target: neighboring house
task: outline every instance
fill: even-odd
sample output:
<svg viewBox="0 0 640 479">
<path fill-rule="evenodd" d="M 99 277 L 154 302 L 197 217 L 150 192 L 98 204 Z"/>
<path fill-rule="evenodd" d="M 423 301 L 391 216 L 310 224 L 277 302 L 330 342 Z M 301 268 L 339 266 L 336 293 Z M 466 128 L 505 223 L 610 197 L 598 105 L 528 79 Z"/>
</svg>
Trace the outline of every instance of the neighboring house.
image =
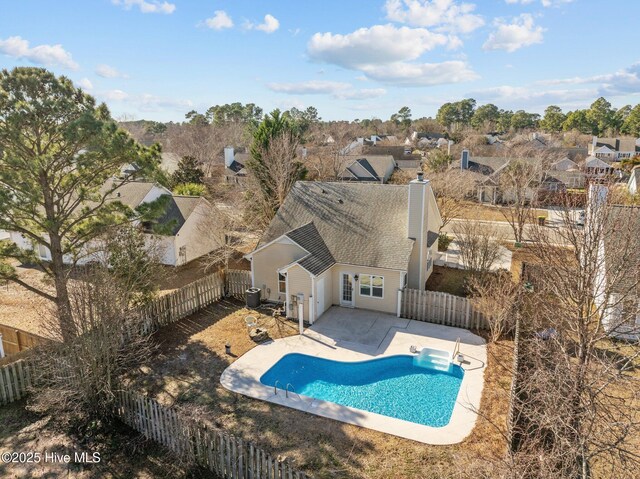
<svg viewBox="0 0 640 479">
<path fill-rule="evenodd" d="M 564 158 L 551 164 L 551 169 L 557 171 L 568 171 L 579 170 L 578 164 L 569 158 L 565 156 Z"/>
<path fill-rule="evenodd" d="M 588 154 L 608 162 L 612 162 L 630 158 L 640 155 L 640 147 L 636 138 L 629 137 L 623 138 L 599 138 L 593 135 L 592 142 L 589 146 Z"/>
<path fill-rule="evenodd" d="M 225 167 L 224 178 L 227 183 L 243 184 L 246 179 L 247 173 L 244 165 L 249 157 L 249 153 L 237 153 L 233 147 L 224 147 L 224 157 Z"/>
<path fill-rule="evenodd" d="M 462 151 L 460 160 L 452 162 L 450 168 L 467 171 L 476 182 L 476 197 L 478 202 L 483 203 L 496 204 L 508 198 L 509 192 L 500 191 L 500 175 L 510 162 L 515 160 L 529 162 L 540 162 L 538 158 L 485 157 L 472 157 L 468 149 Z M 530 200 L 535 199 L 537 194 L 548 198 L 547 193 L 556 193 L 567 189 L 584 188 L 586 181 L 585 172 L 573 169 L 565 170 L 555 168 L 559 163 L 561 167 L 571 164 L 578 166 L 570 159 L 564 158 L 547 169 L 541 168 L 540 177 L 535 186 L 527 194 Z"/>
<path fill-rule="evenodd" d="M 632 171 L 629 179 L 627 185 L 628 190 L 631 195 L 635 195 L 639 193 L 640 183 L 640 165 L 634 167 Z"/>
<path fill-rule="evenodd" d="M 606 162 L 600 158 L 594 156 L 590 156 L 586 158 L 584 168 L 585 172 L 589 177 L 594 178 L 599 178 L 613 175 L 616 171 L 616 168 L 610 164 Z"/>
<path fill-rule="evenodd" d="M 297 182 L 274 218 L 254 251 L 246 256 L 251 261 L 252 285 L 261 289 L 264 300 L 285 303 L 287 316 L 313 322 L 333 305 L 360 308 L 399 314 L 399 292 L 404 286 L 423 290 L 433 267 L 433 259 L 437 251 L 439 229 L 442 222 L 430 183 L 420 175 L 408 185 L 391 185 L 338 182 Z"/>
<path fill-rule="evenodd" d="M 164 214 L 152 223 L 138 225 L 145 231 L 149 247 L 153 247 L 160 256 L 160 262 L 165 265 L 179 266 L 205 255 L 223 246 L 223 238 L 214 230 L 212 218 L 215 214 L 213 207 L 205 198 L 172 195 L 168 189 L 150 182 L 142 181 L 132 181 L 121 185 L 108 197 L 107 201 L 118 201 L 132 209 L 155 201 L 164 196 L 169 198 Z M 97 241 L 95 244 L 88 244 L 81 257 L 76 260 L 70 257 L 63 258 L 66 264 L 84 264 L 99 260 L 103 253 L 100 245 Z M 46 261 L 51 259 L 50 251 L 42 245 L 35 245 L 21 234 L 16 232 L 10 232 L 10 239 L 23 249 L 37 249 L 38 256 Z M 161 235 L 153 232 L 154 225 L 162 225 L 166 231 Z M 110 189 L 113 183 L 122 180 L 114 179 L 103 185 L 103 191 Z"/>
<path fill-rule="evenodd" d="M 344 170 L 339 176 L 343 181 L 360 181 L 386 183 L 389 179 L 397 166 L 392 155 L 371 155 L 352 159 L 346 158 L 348 166 Z"/>
<path fill-rule="evenodd" d="M 602 239 L 599 250 L 598 272 L 594 284 L 594 292 L 597 306 L 604 309 L 602 320 L 605 330 L 610 336 L 627 340 L 640 340 L 640 287 L 637 282 L 640 275 L 640 255 L 637 250 L 637 244 L 626 245 L 630 238 L 630 232 L 640 231 L 640 208 L 627 206 L 609 206 L 610 210 L 603 214 L 586 214 L 587 219 L 604 217 L 605 225 L 603 232 L 599 235 Z M 589 190 L 588 208 L 592 208 L 600 202 L 605 200 L 609 190 L 604 185 L 592 184 Z M 589 228 L 588 220 L 585 228 Z"/>
</svg>

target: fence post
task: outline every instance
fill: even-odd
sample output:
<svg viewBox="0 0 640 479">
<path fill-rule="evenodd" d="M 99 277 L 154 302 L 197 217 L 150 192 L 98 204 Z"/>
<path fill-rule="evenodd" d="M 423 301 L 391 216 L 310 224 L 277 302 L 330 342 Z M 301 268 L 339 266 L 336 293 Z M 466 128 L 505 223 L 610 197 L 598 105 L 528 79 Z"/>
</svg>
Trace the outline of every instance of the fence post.
<svg viewBox="0 0 640 479">
<path fill-rule="evenodd" d="M 397 316 L 398 318 L 401 317 L 402 296 L 403 289 L 398 289 L 397 296 Z M 1 334 L 0 336 L 0 341 L 1 339 Z M 1 350 L 0 348 L 0 352 L 1 354 Z M 0 357 L 2 357 L 1 355 L 0 353 Z"/>
</svg>

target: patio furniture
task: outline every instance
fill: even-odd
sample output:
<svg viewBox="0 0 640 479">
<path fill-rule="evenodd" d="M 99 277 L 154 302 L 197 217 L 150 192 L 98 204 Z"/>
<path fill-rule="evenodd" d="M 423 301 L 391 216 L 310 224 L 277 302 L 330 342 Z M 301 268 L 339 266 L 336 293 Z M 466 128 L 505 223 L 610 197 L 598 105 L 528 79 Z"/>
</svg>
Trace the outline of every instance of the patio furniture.
<svg viewBox="0 0 640 479">
<path fill-rule="evenodd" d="M 249 315 L 244 318 L 245 324 L 247 328 L 248 329 L 252 329 L 257 327 L 257 320 L 255 316 Z"/>
</svg>

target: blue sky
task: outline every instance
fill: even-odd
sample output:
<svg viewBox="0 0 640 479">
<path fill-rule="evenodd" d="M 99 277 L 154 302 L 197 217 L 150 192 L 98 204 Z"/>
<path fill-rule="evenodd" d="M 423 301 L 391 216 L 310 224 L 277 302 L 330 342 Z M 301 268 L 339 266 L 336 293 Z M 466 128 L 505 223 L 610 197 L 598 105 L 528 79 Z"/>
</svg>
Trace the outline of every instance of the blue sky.
<svg viewBox="0 0 640 479">
<path fill-rule="evenodd" d="M 389 0 L 63 0 L 0 0 L 0 68 L 28 65 L 44 66 L 68 77 L 109 106 L 115 117 L 181 121 L 190 109 L 205 110 L 212 105 L 237 101 L 256 103 L 265 109 L 316 106 L 324 119 L 387 118 L 405 104 L 412 109 L 414 117 L 433 116 L 441 103 L 472 96 L 480 104 L 491 102 L 503 108 L 542 111 L 547 104 L 558 104 L 566 110 L 589 105 L 596 97 L 604 95 L 616 106 L 640 103 L 640 57 L 638 27 L 640 2 L 624 0 Z"/>
</svg>

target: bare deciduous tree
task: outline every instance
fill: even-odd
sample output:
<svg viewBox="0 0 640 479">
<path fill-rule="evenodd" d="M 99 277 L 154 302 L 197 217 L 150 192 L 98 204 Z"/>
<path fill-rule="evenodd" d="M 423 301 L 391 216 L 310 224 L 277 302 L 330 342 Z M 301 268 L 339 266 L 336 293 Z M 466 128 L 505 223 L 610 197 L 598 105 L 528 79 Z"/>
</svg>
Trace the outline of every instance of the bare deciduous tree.
<svg viewBox="0 0 640 479">
<path fill-rule="evenodd" d="M 515 409 L 517 422 L 514 429 L 513 448 L 504 463 L 496 467 L 496 477 L 519 478 L 635 478 L 640 464 L 640 455 L 637 450 L 640 433 L 640 377 L 637 371 L 640 354 L 639 342 L 621 342 L 621 338 L 637 338 L 640 333 L 638 310 L 640 271 L 639 249 L 640 209 L 613 205 L 604 185 L 593 185 L 590 191 L 584 227 L 576 225 L 573 201 L 568 194 L 559 212 L 565 224 L 552 233 L 548 228 L 533 226 L 530 233 L 529 253 L 541 267 L 535 279 L 535 290 L 525 294 L 519 310 L 521 317 L 520 363 Z M 497 292 L 496 301 L 503 300 L 502 292 Z M 563 248 L 558 246 L 558 236 L 562 237 Z"/>
<path fill-rule="evenodd" d="M 536 200 L 542 173 L 542 163 L 534 159 L 513 158 L 499 173 L 498 182 L 504 207 L 500 210 L 513 230 L 515 240 L 518 244 L 523 242 L 525 225 L 532 219 L 533 213 L 532 207 Z"/>
<path fill-rule="evenodd" d="M 147 336 L 143 334 L 139 316 L 129 308 L 130 286 L 121 278 L 116 278 L 107 270 L 101 267 L 95 267 L 84 272 L 75 283 L 70 295 L 73 319 L 79 335 L 70 342 L 62 343 L 53 342 L 38 349 L 34 354 L 37 393 L 31 396 L 32 406 L 38 410 L 52 412 L 58 415 L 69 415 L 78 419 L 107 418 L 112 414 L 113 401 L 118 390 L 118 379 L 131 369 L 140 365 L 149 357 L 151 346 Z M 50 336 L 59 335 L 59 327 L 55 319 L 45 324 Z"/>
<path fill-rule="evenodd" d="M 489 272 L 502 257 L 502 248 L 500 243 L 504 238 L 500 230 L 491 224 L 465 220 L 456 222 L 452 229 L 460 250 L 460 256 L 464 267 L 472 272 L 480 274 Z"/>
<path fill-rule="evenodd" d="M 489 324 L 491 341 L 496 341 L 506 334 L 511 333 L 514 327 L 517 311 L 520 306 L 520 297 L 522 290 L 522 285 L 513 281 L 509 273 L 502 273 L 473 276 L 469 279 L 468 287 L 471 293 L 473 302 L 476 309 L 483 313 Z"/>
<path fill-rule="evenodd" d="M 474 188 L 475 181 L 470 173 L 466 171 L 449 170 L 439 173 L 431 173 L 427 176 L 430 181 L 435 195 L 442 220 L 441 231 L 454 218 L 458 217 L 465 206 L 464 200 Z"/>
</svg>

